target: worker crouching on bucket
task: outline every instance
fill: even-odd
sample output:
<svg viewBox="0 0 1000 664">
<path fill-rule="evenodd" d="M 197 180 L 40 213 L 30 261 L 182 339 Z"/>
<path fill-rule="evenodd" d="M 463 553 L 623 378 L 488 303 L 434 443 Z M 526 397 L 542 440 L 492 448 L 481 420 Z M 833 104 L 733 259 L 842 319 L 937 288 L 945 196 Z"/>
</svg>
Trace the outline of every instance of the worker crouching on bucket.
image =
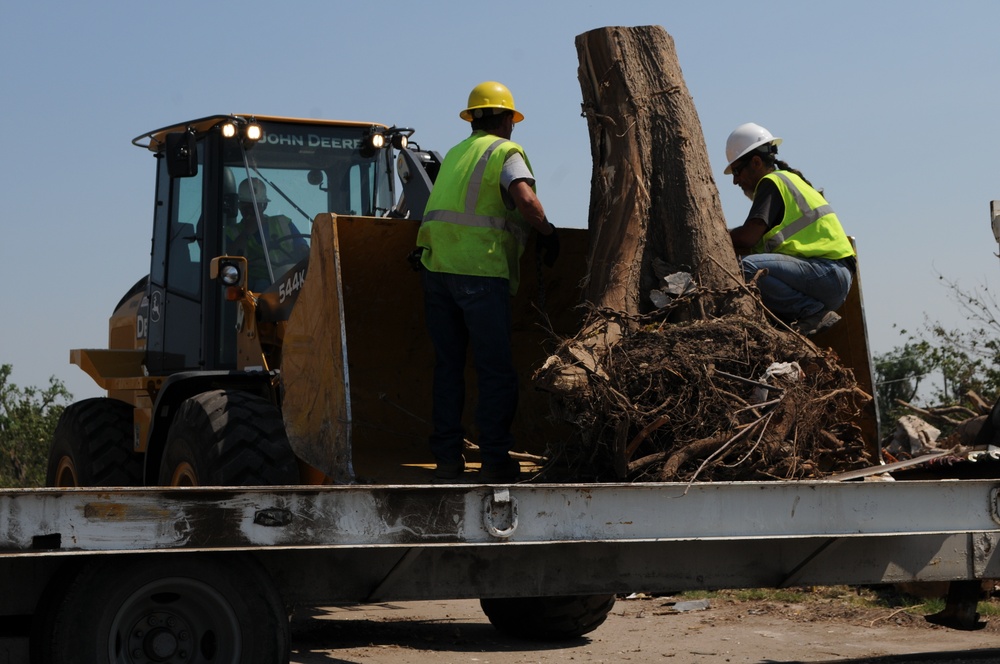
<svg viewBox="0 0 1000 664">
<path fill-rule="evenodd" d="M 836 323 L 841 317 L 835 312 L 846 300 L 856 268 L 855 251 L 831 206 L 801 173 L 777 158 L 777 148 L 782 141 L 760 125 L 748 122 L 736 128 L 729 136 L 726 146 L 727 167 L 724 172 L 732 175 L 733 181 L 753 202 L 743 226 L 729 230 L 734 247 L 740 254 L 744 277 L 750 281 L 760 270 L 767 270 L 757 281 L 763 303 L 769 310 L 804 334 L 811 335 Z"/>
</svg>

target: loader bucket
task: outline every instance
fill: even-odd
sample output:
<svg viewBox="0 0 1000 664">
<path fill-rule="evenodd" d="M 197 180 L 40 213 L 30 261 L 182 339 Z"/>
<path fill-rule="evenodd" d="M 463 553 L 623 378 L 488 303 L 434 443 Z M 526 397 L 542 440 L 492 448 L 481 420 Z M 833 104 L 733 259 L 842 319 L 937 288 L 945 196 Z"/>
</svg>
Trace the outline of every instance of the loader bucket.
<svg viewBox="0 0 1000 664">
<path fill-rule="evenodd" d="M 859 388 L 873 398 L 864 406 L 856 421 L 861 430 L 867 451 L 875 461 L 881 459 L 881 445 L 879 433 L 879 416 L 875 388 L 874 366 L 872 362 L 862 293 L 861 260 L 859 254 L 857 271 L 847 298 L 839 310 L 842 320 L 835 325 L 816 334 L 811 340 L 820 348 L 829 348 L 835 352 L 843 365 L 852 369 Z M 851 238 L 852 243 L 856 250 L 855 240 Z"/>
<path fill-rule="evenodd" d="M 328 215 L 319 215 L 313 223 L 309 272 L 286 328 L 282 362 L 283 412 L 290 443 L 298 456 L 337 482 L 364 480 L 411 482 L 430 477 L 424 468 L 433 463 L 427 443 L 430 427 L 433 354 L 424 321 L 420 274 L 411 269 L 405 257 L 414 248 L 418 224 L 411 220 Z M 532 372 L 543 363 L 554 344 L 543 313 L 556 333 L 573 334 L 580 326 L 580 282 L 586 270 L 587 231 L 567 229 L 559 231 L 563 249 L 556 267 L 536 269 L 534 246 L 528 247 L 523 258 L 521 288 L 513 303 L 513 345 L 522 393 L 514 426 L 515 450 L 541 454 L 553 436 L 572 435 L 568 427 L 550 422 L 548 395 L 530 389 Z M 472 418 L 477 397 L 471 365 L 467 374 L 466 425 L 469 440 L 476 442 Z M 479 461 L 471 452 L 469 462 Z"/>
</svg>

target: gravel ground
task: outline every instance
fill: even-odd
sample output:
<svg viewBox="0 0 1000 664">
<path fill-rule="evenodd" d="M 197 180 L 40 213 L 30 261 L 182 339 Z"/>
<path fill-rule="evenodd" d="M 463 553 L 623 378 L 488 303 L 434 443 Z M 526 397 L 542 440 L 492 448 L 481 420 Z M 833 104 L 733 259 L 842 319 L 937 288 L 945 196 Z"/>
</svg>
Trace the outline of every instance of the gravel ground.
<svg viewBox="0 0 1000 664">
<path fill-rule="evenodd" d="M 844 598 L 823 598 L 796 603 L 713 598 L 706 609 L 678 612 L 672 608 L 672 598 L 619 599 L 606 623 L 583 638 L 556 644 L 532 642 L 503 636 L 490 625 L 475 600 L 392 603 L 355 607 L 331 607 L 297 615 L 293 622 L 293 662 L 300 664 L 336 663 L 395 664 L 577 662 L 775 663 L 810 662 L 853 664 L 1000 662 L 1000 623 L 999 618 L 978 631 L 955 631 L 926 623 L 922 616 L 891 608 L 868 608 Z"/>
</svg>

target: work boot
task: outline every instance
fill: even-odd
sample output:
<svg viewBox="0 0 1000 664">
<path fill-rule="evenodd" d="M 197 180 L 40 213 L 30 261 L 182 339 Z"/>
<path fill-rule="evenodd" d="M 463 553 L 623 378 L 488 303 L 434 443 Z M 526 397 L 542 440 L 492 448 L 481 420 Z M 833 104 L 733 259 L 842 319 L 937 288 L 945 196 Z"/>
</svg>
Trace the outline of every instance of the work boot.
<svg viewBox="0 0 1000 664">
<path fill-rule="evenodd" d="M 458 461 L 450 462 L 438 462 L 434 471 L 434 480 L 444 482 L 457 480 L 462 477 L 465 470 L 465 459 L 462 455 Z"/>
<path fill-rule="evenodd" d="M 484 463 L 480 470 L 480 482 L 490 484 L 499 484 L 514 483 L 518 481 L 520 476 L 520 464 L 515 460 L 509 457 L 506 461 L 498 465 L 488 464 Z"/>
<path fill-rule="evenodd" d="M 810 336 L 837 323 L 842 317 L 832 310 L 825 310 L 818 313 L 799 320 L 793 326 L 797 331 L 806 336 Z"/>
</svg>

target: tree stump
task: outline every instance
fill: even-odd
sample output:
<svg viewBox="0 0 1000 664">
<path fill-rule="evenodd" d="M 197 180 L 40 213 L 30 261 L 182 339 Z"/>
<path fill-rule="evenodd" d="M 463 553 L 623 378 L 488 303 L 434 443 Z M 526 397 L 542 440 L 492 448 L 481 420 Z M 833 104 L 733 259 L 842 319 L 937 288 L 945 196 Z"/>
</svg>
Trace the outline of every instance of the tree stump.
<svg viewBox="0 0 1000 664">
<path fill-rule="evenodd" d="M 698 117 L 680 71 L 672 39 L 661 27 L 603 27 L 578 36 L 579 74 L 594 163 L 591 187 L 589 272 L 583 293 L 592 313 L 574 338 L 566 339 L 535 375 L 535 386 L 552 393 L 563 418 L 576 423 L 580 437 L 550 451 L 550 457 L 563 461 L 572 480 L 585 477 L 671 481 L 701 479 L 789 479 L 821 476 L 867 464 L 863 441 L 854 420 L 867 396 L 857 388 L 850 371 L 795 332 L 772 326 L 751 283 L 745 285 L 723 216 Z"/>
<path fill-rule="evenodd" d="M 698 116 L 682 75 L 672 38 L 659 26 L 602 28 L 579 35 L 576 41 L 580 64 L 578 72 L 583 98 L 583 111 L 588 123 L 594 167 L 591 185 L 589 228 L 591 235 L 590 276 L 583 297 L 594 305 L 633 314 L 651 309 L 647 294 L 659 284 L 652 268 L 655 257 L 665 262 L 669 270 L 690 272 L 696 284 L 710 289 L 734 287 L 740 271 L 725 223 Z M 735 305 L 748 312 L 752 302 Z"/>
</svg>

